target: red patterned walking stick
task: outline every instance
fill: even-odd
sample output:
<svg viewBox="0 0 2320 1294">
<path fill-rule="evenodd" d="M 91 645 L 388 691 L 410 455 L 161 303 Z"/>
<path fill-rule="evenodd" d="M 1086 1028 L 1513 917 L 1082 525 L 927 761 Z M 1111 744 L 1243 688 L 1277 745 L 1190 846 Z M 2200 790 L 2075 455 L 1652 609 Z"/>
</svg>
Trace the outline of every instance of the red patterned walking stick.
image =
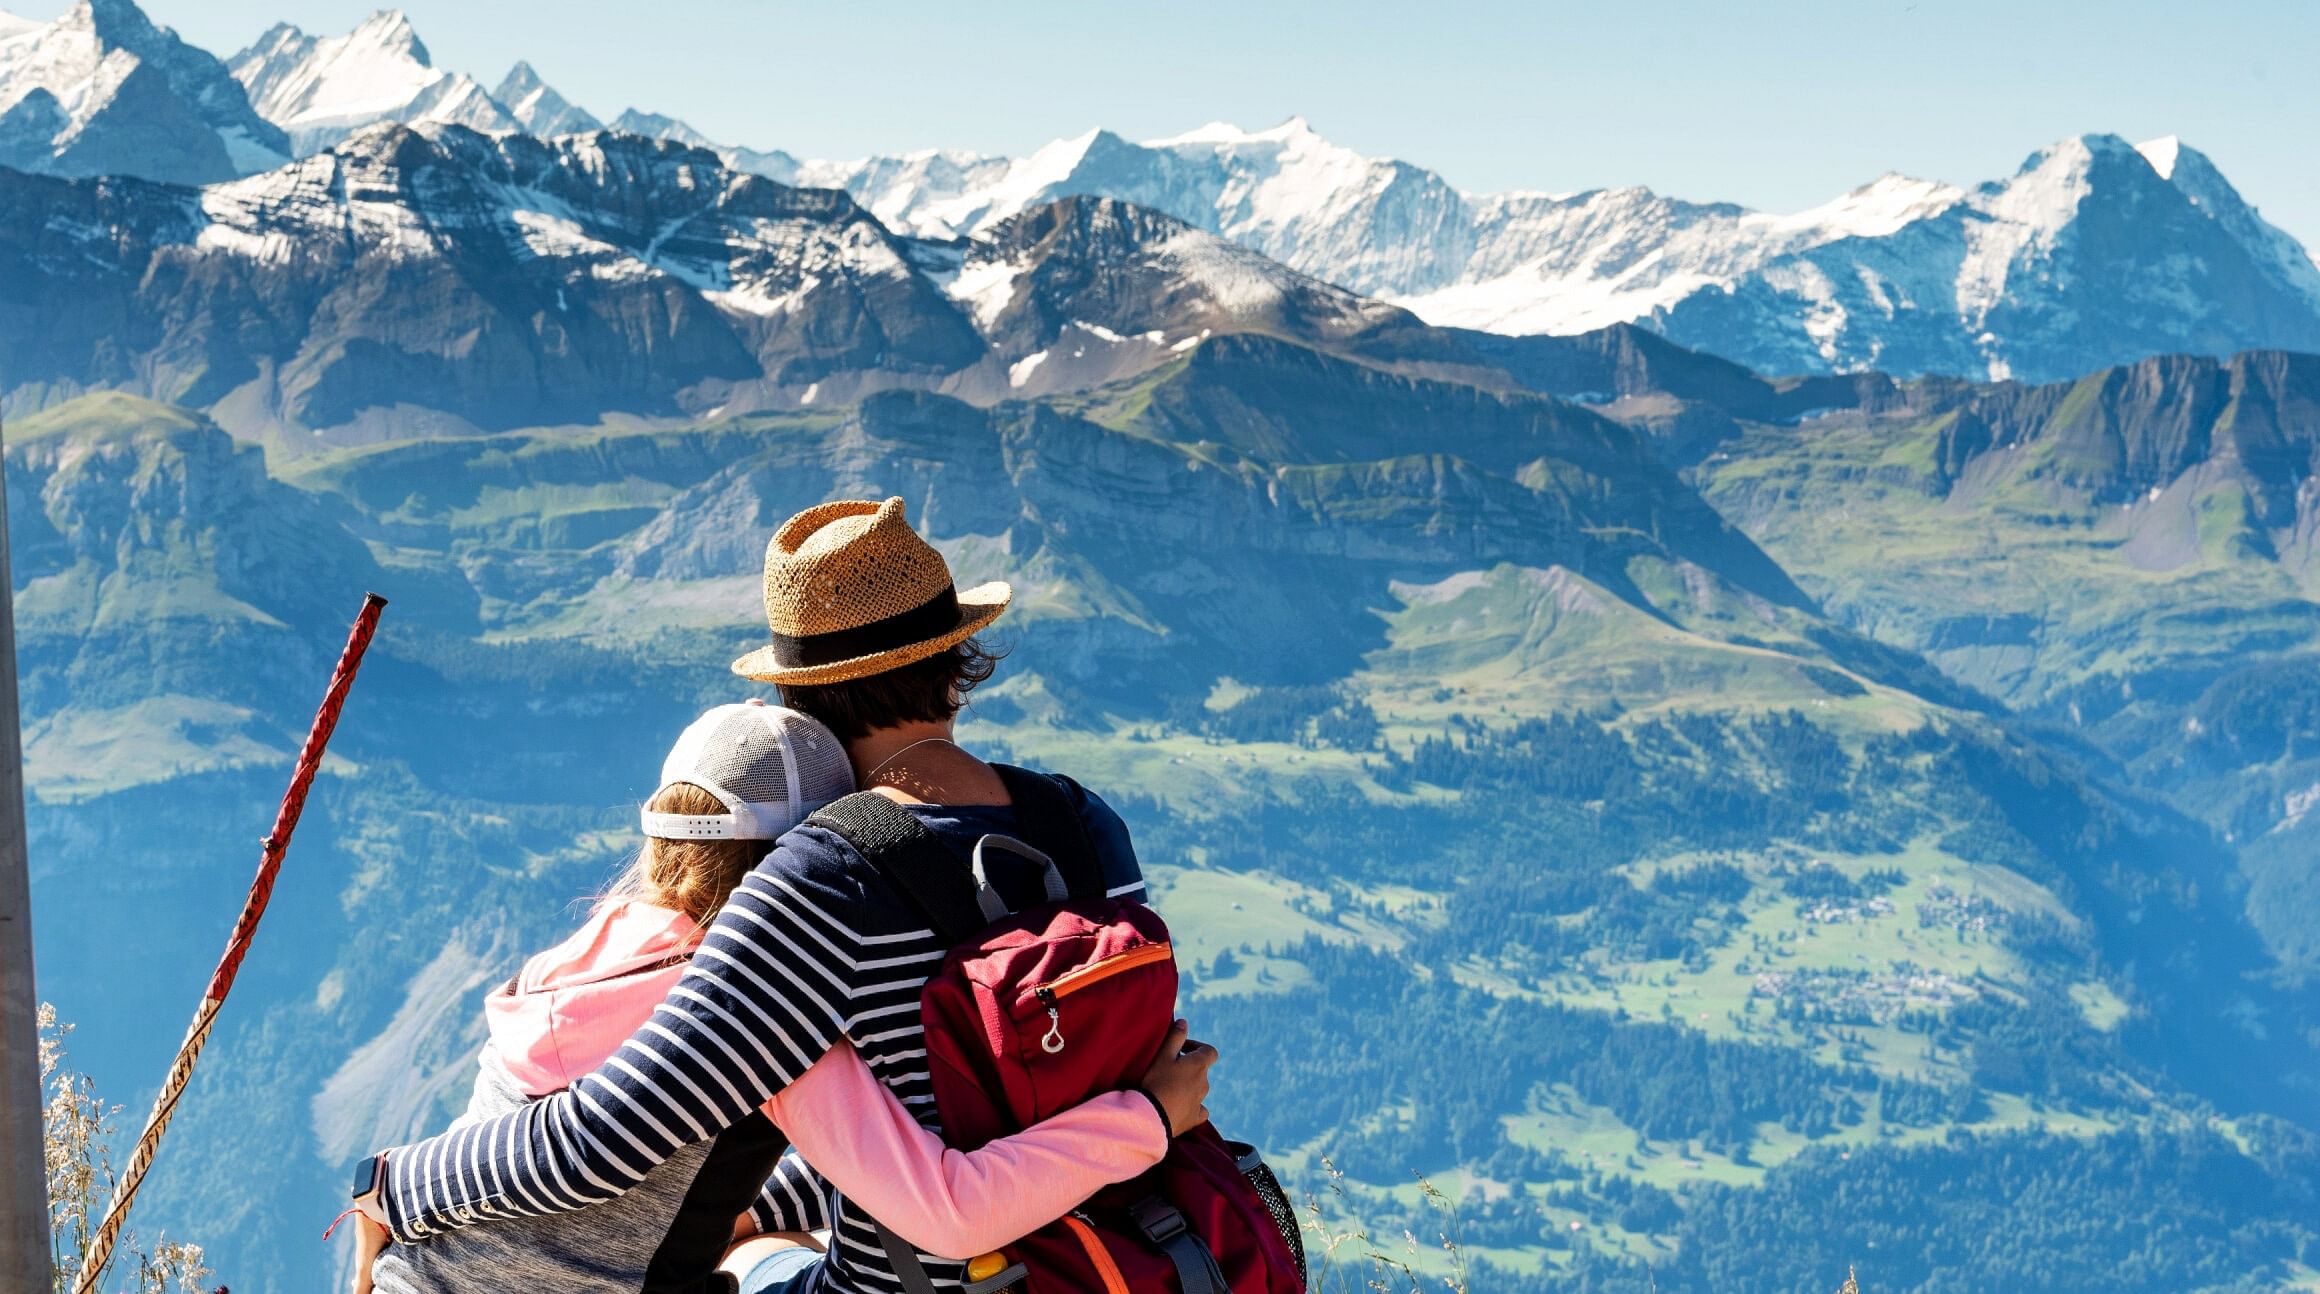
<svg viewBox="0 0 2320 1294">
<path fill-rule="evenodd" d="M 91 1294 L 110 1261 L 124 1219 L 150 1165 L 268 903 L 280 867 L 350 687 L 387 601 L 373 592 L 367 594 L 298 759 L 273 827 L 262 842 L 262 859 L 244 907 L 136 1145 L 128 1165 L 94 1237 L 75 1282 L 75 1294 Z"/>
</svg>

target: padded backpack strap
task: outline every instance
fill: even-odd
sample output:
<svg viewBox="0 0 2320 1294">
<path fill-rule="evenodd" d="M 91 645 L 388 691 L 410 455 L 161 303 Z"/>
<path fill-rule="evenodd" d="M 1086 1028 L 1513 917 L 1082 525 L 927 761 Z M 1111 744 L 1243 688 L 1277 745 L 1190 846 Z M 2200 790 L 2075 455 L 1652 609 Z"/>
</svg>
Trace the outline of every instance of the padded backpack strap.
<svg viewBox="0 0 2320 1294">
<path fill-rule="evenodd" d="M 1093 838 L 1075 801 L 1066 789 L 1067 779 L 996 762 L 990 766 L 999 775 L 1014 806 L 1020 836 L 1049 857 L 1062 874 L 1072 898 L 1082 900 L 1101 899 L 1107 891 Z"/>
<path fill-rule="evenodd" d="M 963 943 L 988 925 L 977 902 L 975 880 L 947 845 L 905 808 L 873 792 L 863 791 L 844 796 L 811 815 L 804 824 L 825 828 L 844 838 L 902 895 L 947 945 Z"/>
<path fill-rule="evenodd" d="M 1207 1245 L 1190 1230 L 1182 1213 L 1164 1199 L 1156 1195 L 1146 1197 L 1128 1208 L 1129 1217 L 1142 1235 L 1169 1259 L 1177 1274 L 1182 1294 L 1231 1294 L 1231 1289 Z"/>
<path fill-rule="evenodd" d="M 883 1224 L 875 1224 L 878 1237 L 889 1262 L 906 1294 L 939 1294 L 920 1262 L 915 1248 Z"/>
</svg>

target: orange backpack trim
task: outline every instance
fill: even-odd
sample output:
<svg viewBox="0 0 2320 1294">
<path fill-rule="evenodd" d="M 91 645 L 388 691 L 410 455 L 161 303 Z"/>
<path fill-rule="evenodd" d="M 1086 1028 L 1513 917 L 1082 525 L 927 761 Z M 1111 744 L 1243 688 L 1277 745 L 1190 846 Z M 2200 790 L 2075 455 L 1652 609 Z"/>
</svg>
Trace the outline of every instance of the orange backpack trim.
<svg viewBox="0 0 2320 1294">
<path fill-rule="evenodd" d="M 1079 1239 L 1103 1283 L 1104 1294 L 1131 1294 L 1127 1284 L 1111 1256 L 1087 1221 L 1074 1212 L 1061 1219 Z"/>
</svg>

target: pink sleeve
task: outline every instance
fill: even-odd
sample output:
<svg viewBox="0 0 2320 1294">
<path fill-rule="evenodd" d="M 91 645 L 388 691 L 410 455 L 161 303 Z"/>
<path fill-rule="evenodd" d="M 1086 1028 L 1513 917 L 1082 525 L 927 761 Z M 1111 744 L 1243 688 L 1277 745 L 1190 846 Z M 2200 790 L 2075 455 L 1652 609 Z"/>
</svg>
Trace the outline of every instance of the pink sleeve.
<svg viewBox="0 0 2320 1294">
<path fill-rule="evenodd" d="M 1150 1101 L 1138 1092 L 1103 1094 L 1021 1132 L 967 1153 L 950 1148 L 913 1118 L 843 1039 L 804 1074 L 765 1105 L 766 1112 L 790 1137 L 798 1152 L 842 1194 L 923 1252 L 963 1259 L 992 1251 L 1059 1217 L 1106 1185 L 1130 1179 L 1156 1165 L 1168 1149 L 1165 1127 Z"/>
</svg>

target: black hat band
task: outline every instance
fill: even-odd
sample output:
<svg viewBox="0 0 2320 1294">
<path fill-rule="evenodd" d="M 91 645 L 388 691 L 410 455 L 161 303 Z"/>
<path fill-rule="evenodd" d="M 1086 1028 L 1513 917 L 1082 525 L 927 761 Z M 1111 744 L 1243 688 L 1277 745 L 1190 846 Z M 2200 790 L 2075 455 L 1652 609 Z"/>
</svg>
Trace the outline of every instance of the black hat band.
<svg viewBox="0 0 2320 1294">
<path fill-rule="evenodd" d="M 899 649 L 937 638 L 960 627 L 960 613 L 955 587 L 947 583 L 936 595 L 916 607 L 855 627 L 808 635 L 772 634 L 771 643 L 774 660 L 785 669 L 818 667 Z"/>
</svg>

